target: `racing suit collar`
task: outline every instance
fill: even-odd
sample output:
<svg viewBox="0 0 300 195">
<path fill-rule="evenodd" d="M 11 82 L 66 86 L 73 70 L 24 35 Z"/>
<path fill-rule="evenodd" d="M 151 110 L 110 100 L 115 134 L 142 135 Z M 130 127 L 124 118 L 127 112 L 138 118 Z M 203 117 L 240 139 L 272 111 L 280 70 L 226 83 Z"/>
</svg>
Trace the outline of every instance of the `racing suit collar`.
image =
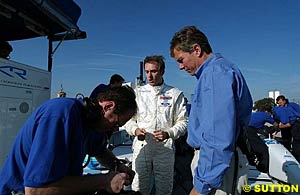
<svg viewBox="0 0 300 195">
<path fill-rule="evenodd" d="M 149 85 L 151 87 L 152 87 L 155 94 L 159 94 L 164 87 L 165 85 L 164 81 L 162 84 L 157 86 L 153 86 Z"/>
</svg>

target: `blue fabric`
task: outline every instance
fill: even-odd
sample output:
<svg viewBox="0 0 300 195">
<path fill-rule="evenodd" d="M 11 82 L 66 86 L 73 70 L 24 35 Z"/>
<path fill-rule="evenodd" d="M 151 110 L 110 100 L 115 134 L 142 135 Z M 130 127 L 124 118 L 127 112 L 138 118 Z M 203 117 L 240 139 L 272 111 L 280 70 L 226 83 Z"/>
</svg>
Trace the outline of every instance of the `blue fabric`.
<svg viewBox="0 0 300 195">
<path fill-rule="evenodd" d="M 188 115 L 189 116 L 191 108 L 191 104 L 186 104 L 186 106 L 185 104 Z"/>
<path fill-rule="evenodd" d="M 238 68 L 224 58 L 219 54 L 212 54 L 212 56 L 203 63 L 196 72 L 197 83 L 192 100 L 192 104 L 189 118 L 188 129 L 188 136 L 187 141 L 191 147 L 197 148 L 201 149 L 198 165 L 195 171 L 194 186 L 199 193 L 204 194 L 208 194 L 211 189 L 221 187 L 224 173 L 229 166 L 235 149 L 235 143 L 242 127 L 247 126 L 250 118 L 252 107 L 252 99 L 246 83 L 241 73 Z"/>
<path fill-rule="evenodd" d="M 100 84 L 95 88 L 94 88 L 90 95 L 90 98 L 95 99 L 96 99 L 99 92 L 103 92 L 109 88 L 109 85 L 101 84 Z"/>
<path fill-rule="evenodd" d="M 298 117 L 300 117 L 300 106 L 297 104 L 293 102 L 289 102 L 287 105 L 287 106 L 291 111 L 291 112 L 297 116 Z"/>
<path fill-rule="evenodd" d="M 287 107 L 283 107 L 277 106 L 279 107 L 275 107 L 272 109 L 274 116 L 274 118 L 275 120 L 284 124 L 290 123 L 292 125 L 295 123 L 297 116 L 293 113 L 291 109 Z"/>
<path fill-rule="evenodd" d="M 267 122 L 271 124 L 272 124 L 276 121 L 271 117 L 271 115 L 266 112 L 259 111 L 257 112 L 252 112 L 251 117 L 249 124 L 249 126 L 256 127 L 254 128 L 260 129 L 258 128 L 263 128 L 265 123 Z"/>
<path fill-rule="evenodd" d="M 66 98 L 56 98 L 46 102 L 38 108 L 29 118 L 20 130 L 18 134 L 11 150 L 0 174 L 0 195 L 11 194 L 11 190 L 24 192 L 24 186 L 35 187 L 39 187 L 56 181 L 66 176 L 81 176 L 83 171 L 82 163 L 86 153 L 100 154 L 104 150 L 105 146 L 100 147 L 100 143 L 103 138 L 101 134 L 93 131 L 84 131 L 82 117 L 82 103 L 76 99 Z"/>
</svg>

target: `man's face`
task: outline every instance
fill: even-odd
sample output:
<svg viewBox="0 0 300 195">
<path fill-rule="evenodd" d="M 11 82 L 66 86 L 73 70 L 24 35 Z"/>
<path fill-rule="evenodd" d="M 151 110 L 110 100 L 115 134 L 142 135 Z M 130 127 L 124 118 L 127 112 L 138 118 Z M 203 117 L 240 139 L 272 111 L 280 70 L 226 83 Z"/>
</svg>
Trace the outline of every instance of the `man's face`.
<svg viewBox="0 0 300 195">
<path fill-rule="evenodd" d="M 116 114 L 115 111 L 115 106 L 113 106 L 108 109 L 104 108 L 104 116 L 101 125 L 101 129 L 106 131 L 107 132 L 114 132 L 119 131 L 119 127 L 123 126 L 134 114 L 134 112 L 132 111 L 128 111 L 127 113 L 123 114 Z"/>
<path fill-rule="evenodd" d="M 152 61 L 145 63 L 145 72 L 148 83 L 152 86 L 157 86 L 162 84 L 162 81 L 163 73 L 160 69 L 159 71 L 159 67 L 157 63 L 158 62 Z"/>
<path fill-rule="evenodd" d="M 199 56 L 198 56 L 196 51 L 191 52 L 193 53 L 185 52 L 181 50 L 174 49 L 174 57 L 178 64 L 180 70 L 184 70 L 191 75 L 195 75 L 196 70 L 198 69 L 201 64 L 201 62 L 199 62 Z"/>
<path fill-rule="evenodd" d="M 282 107 L 285 106 L 286 102 L 285 100 L 279 99 L 277 103 L 278 105 Z"/>
</svg>

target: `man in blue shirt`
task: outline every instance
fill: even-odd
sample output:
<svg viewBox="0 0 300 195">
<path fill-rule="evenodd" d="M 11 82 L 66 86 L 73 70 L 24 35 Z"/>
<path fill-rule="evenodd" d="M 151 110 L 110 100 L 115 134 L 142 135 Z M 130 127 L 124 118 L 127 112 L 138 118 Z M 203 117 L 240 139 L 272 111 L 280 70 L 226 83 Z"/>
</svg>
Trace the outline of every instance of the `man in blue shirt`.
<svg viewBox="0 0 300 195">
<path fill-rule="evenodd" d="M 228 194 L 233 193 L 233 189 L 238 195 L 242 190 L 239 188 L 237 192 L 233 181 L 234 175 L 233 169 L 238 166 L 234 162 L 237 138 L 242 128 L 248 125 L 252 108 L 252 99 L 246 83 L 240 71 L 234 64 L 218 54 L 213 53 L 207 38 L 204 34 L 194 26 L 186 26 L 174 35 L 170 43 L 170 54 L 178 62 L 180 70 L 184 70 L 197 79 L 197 84 L 191 102 L 192 105 L 189 118 L 188 127 L 188 136 L 187 141 L 190 146 L 196 149 L 194 159 L 198 163 L 191 169 L 194 173 L 194 187 L 189 195 L 208 194 Z M 243 165 L 239 162 L 239 167 L 246 167 L 246 160 Z M 245 157 L 240 152 L 239 157 Z M 246 174 L 239 172 L 238 176 Z M 237 178 L 241 182 L 242 178 Z M 244 179 L 244 183 L 239 185 L 246 184 Z"/>
<path fill-rule="evenodd" d="M 105 133 L 111 131 L 118 131 L 119 127 L 123 125 L 136 113 L 137 109 L 134 91 L 128 87 L 109 88 L 105 93 L 98 96 L 98 100 L 83 99 L 83 101 L 72 98 L 56 98 L 48 101 L 41 105 L 29 118 L 20 130 L 0 174 L 0 195 L 23 194 L 29 195 L 38 194 L 83 194 L 104 190 L 117 193 L 123 188 L 124 184 L 130 184 L 134 176 L 134 172 L 119 161 L 106 147 L 106 142 Z M 105 166 L 112 170 L 111 174 L 82 175 L 83 171 L 82 163 L 86 154 L 94 156 Z"/>
<path fill-rule="evenodd" d="M 272 98 L 265 98 L 258 100 L 253 104 L 255 104 L 253 108 L 254 112 L 251 113 L 251 118 L 249 122 L 249 126 L 255 128 L 257 133 L 261 134 L 267 138 L 270 136 L 271 138 L 273 135 L 273 133 L 280 131 L 278 124 L 273 117 L 273 113 L 272 110 L 275 105 L 274 99 Z M 268 123 L 271 125 L 266 125 L 266 123 Z"/>
<path fill-rule="evenodd" d="M 281 134 L 281 139 L 282 137 L 281 143 L 289 150 L 291 150 L 291 140 L 292 142 L 291 128 L 294 124 L 296 120 L 296 117 L 290 109 L 286 107 L 285 107 L 278 106 L 273 108 L 274 119 L 279 123 L 279 126 Z"/>
<path fill-rule="evenodd" d="M 110 88 L 119 87 L 123 84 L 125 80 L 124 79 L 121 75 L 117 74 L 113 74 L 110 78 L 109 84 L 108 85 L 104 84 L 100 84 L 96 87 L 94 88 L 89 97 L 92 99 L 97 99 L 97 95 L 101 92 L 102 93 L 106 91 L 106 90 Z M 88 162 L 87 167 L 93 170 L 97 170 L 99 166 L 99 162 L 97 161 L 95 157 L 88 158 L 88 155 L 87 155 L 84 161 L 84 163 L 87 163 L 86 161 L 89 159 L 89 162 Z M 107 134 L 108 140 L 111 136 L 112 132 L 111 132 Z"/>
<path fill-rule="evenodd" d="M 296 115 L 299 119 L 300 115 L 300 106 L 294 102 L 288 102 L 290 101 L 286 98 L 285 97 L 284 95 L 279 95 L 276 99 L 276 103 L 281 107 L 288 107 L 290 111 L 294 113 L 294 115 Z"/>
<path fill-rule="evenodd" d="M 252 112 L 250 121 L 248 127 L 246 127 L 244 136 L 248 139 L 248 145 L 250 148 L 248 159 L 250 164 L 256 167 L 259 171 L 263 172 L 268 173 L 269 169 L 269 157 L 268 148 L 264 141 L 258 136 L 258 133 L 262 134 L 264 138 L 267 138 L 275 132 L 279 131 L 278 123 L 272 118 L 272 108 L 275 104 L 275 103 L 269 101 L 270 99 L 265 98 L 260 100 L 256 101 L 254 106 L 255 112 Z M 271 124 L 273 126 L 266 126 L 265 123 Z"/>
<path fill-rule="evenodd" d="M 292 148 L 292 154 L 296 157 L 299 162 L 300 160 L 300 120 L 299 122 L 300 116 L 300 106 L 297 104 L 293 102 L 289 102 L 289 100 L 284 97 L 286 96 L 281 95 L 276 98 L 276 100 L 277 104 L 281 107 L 285 107 L 289 109 L 291 111 L 294 118 L 296 117 L 295 121 L 294 122 L 291 126 L 290 131 L 292 139 L 292 144 L 291 142 Z"/>
<path fill-rule="evenodd" d="M 266 122 L 271 124 L 274 125 L 274 123 L 276 124 L 275 120 L 274 120 L 269 112 L 265 111 L 257 111 L 252 113 L 250 123 L 249 121 L 249 126 L 251 126 L 257 129 L 258 131 L 256 132 L 260 133 L 259 130 L 265 128 L 265 124 Z M 267 136 L 269 135 L 265 134 L 263 135 Z"/>
<path fill-rule="evenodd" d="M 278 106 L 273 108 L 274 118 L 275 120 L 279 122 L 279 126 L 281 133 L 282 141 L 281 141 L 284 146 L 289 150 L 290 150 L 297 160 L 300 161 L 300 124 L 298 116 L 297 116 L 292 108 L 288 106 Z"/>
</svg>

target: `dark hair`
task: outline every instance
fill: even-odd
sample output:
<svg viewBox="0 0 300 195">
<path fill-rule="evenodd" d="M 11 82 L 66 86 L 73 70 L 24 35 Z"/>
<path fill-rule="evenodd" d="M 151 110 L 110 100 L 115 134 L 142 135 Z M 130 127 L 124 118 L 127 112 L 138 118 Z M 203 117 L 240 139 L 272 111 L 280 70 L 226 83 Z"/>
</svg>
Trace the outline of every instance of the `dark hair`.
<svg viewBox="0 0 300 195">
<path fill-rule="evenodd" d="M 287 102 L 285 103 L 289 103 L 289 100 L 285 98 L 285 96 L 284 95 L 280 95 L 276 98 L 276 102 L 277 104 L 279 100 L 282 100 Z"/>
<path fill-rule="evenodd" d="M 145 69 L 145 64 L 149 62 L 153 61 L 157 62 L 157 64 L 159 68 L 160 72 L 161 70 L 163 74 L 165 71 L 165 66 L 164 57 L 161 55 L 154 55 L 152 56 L 146 56 L 144 60 L 144 67 Z"/>
<path fill-rule="evenodd" d="M 137 111 L 137 104 L 135 100 L 136 97 L 135 94 L 134 90 L 130 87 L 126 85 L 124 86 L 122 86 L 113 88 L 109 88 L 103 92 L 100 92 L 97 96 L 97 101 L 101 101 L 99 102 L 106 101 L 114 101 L 116 106 L 116 110 L 115 111 L 116 114 L 125 114 L 129 111 L 134 111 L 135 114 Z"/>
<path fill-rule="evenodd" d="M 179 31 L 175 33 L 170 43 L 170 53 L 171 57 L 174 57 L 174 49 L 179 50 L 181 50 L 185 52 L 192 52 L 194 44 L 199 44 L 201 48 L 202 51 L 206 53 L 208 54 L 212 52 L 212 49 L 209 43 L 208 39 L 205 34 L 198 29 L 194 26 L 186 26 Z M 200 57 L 202 54 L 202 52 L 201 53 Z"/>
<path fill-rule="evenodd" d="M 118 74 L 115 74 L 111 76 L 110 81 L 109 83 L 112 84 L 119 82 L 124 82 L 125 81 L 123 77 L 122 76 Z"/>
<path fill-rule="evenodd" d="M 10 52 L 14 51 L 13 50 L 12 46 L 6 41 L 0 41 L 0 49 L 4 49 L 9 51 Z"/>
</svg>

